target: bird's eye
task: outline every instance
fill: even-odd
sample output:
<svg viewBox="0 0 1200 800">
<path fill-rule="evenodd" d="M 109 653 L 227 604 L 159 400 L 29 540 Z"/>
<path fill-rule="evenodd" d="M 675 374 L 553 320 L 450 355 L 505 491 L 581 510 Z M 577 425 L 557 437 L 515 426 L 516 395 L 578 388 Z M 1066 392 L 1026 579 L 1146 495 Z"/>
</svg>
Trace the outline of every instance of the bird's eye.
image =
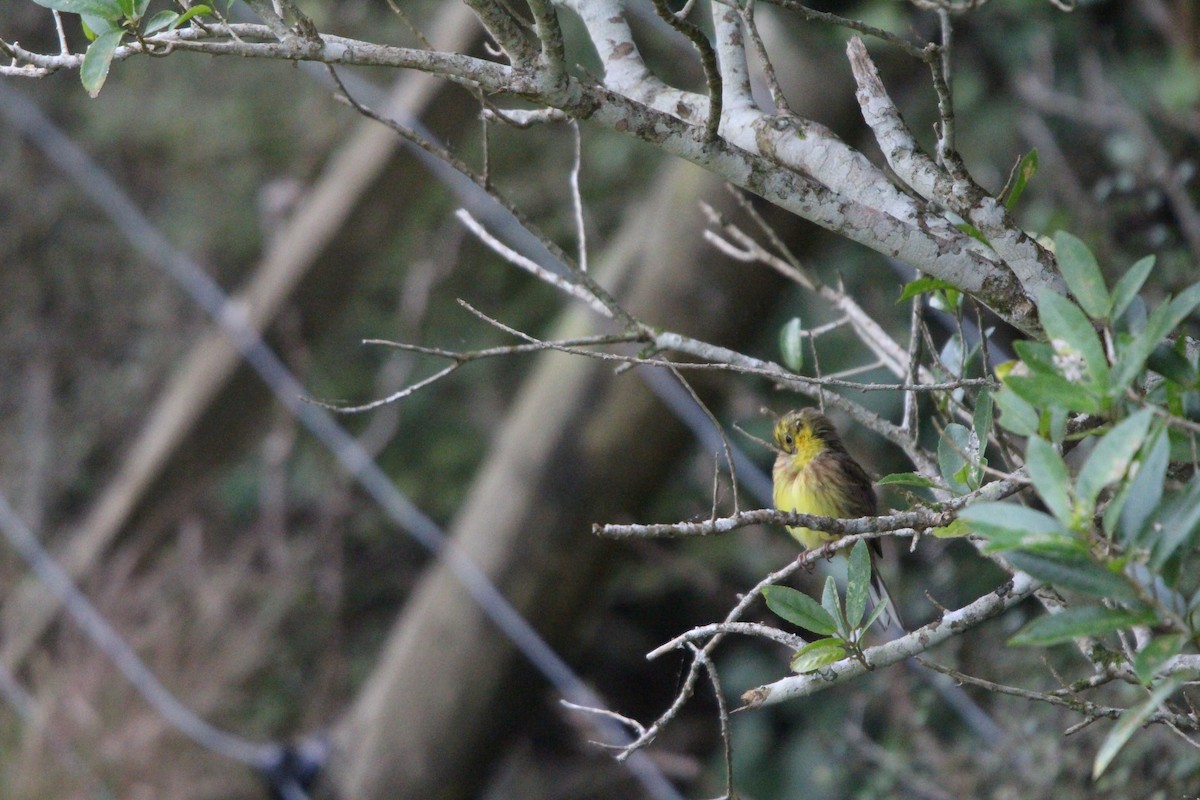
<svg viewBox="0 0 1200 800">
<path fill-rule="evenodd" d="M 789 435 L 785 435 L 785 444 L 789 446 L 793 444 L 794 440 L 792 435 L 788 434 Z"/>
</svg>

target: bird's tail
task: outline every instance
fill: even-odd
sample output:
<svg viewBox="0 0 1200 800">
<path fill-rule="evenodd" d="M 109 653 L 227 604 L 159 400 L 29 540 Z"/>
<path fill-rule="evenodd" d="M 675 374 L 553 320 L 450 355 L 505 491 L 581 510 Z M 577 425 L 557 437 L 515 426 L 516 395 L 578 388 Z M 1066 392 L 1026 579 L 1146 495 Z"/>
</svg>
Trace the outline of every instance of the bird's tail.
<svg viewBox="0 0 1200 800">
<path fill-rule="evenodd" d="M 885 633 L 895 636 L 905 635 L 908 631 L 901 618 L 883 577 L 879 570 L 877 560 L 872 552 L 871 567 L 871 578 L 869 586 L 869 595 L 874 608 L 882 604 L 886 606 L 876 619 L 875 623 Z"/>
</svg>

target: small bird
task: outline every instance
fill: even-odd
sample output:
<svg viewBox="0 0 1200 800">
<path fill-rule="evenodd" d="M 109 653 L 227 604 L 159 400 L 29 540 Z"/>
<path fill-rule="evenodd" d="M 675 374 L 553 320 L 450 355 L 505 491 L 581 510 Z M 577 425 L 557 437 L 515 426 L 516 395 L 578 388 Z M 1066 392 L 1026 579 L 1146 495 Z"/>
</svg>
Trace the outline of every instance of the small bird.
<svg viewBox="0 0 1200 800">
<path fill-rule="evenodd" d="M 832 422 L 816 408 L 791 410 L 780 418 L 774 427 L 774 439 L 780 451 L 773 466 L 773 499 L 777 510 L 840 518 L 856 518 L 877 515 L 877 501 L 870 477 L 846 450 Z M 824 532 L 797 526 L 788 526 L 788 531 L 808 550 L 840 538 L 840 534 Z M 875 568 L 874 556 L 882 553 L 878 539 L 871 541 L 872 559 L 872 586 L 875 591 L 874 602 L 887 602 L 889 597 L 885 584 Z M 885 629 L 891 627 L 889 616 L 899 625 L 894 607 L 879 618 Z"/>
</svg>

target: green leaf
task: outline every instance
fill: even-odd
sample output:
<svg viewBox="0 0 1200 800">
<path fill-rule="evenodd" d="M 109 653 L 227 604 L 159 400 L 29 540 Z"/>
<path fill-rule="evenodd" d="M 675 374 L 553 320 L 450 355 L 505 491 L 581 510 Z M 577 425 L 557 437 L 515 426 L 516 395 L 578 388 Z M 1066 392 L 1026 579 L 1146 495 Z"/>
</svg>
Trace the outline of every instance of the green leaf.
<svg viewBox="0 0 1200 800">
<path fill-rule="evenodd" d="M 1021 398 L 1039 408 L 1059 408 L 1065 411 L 1081 411 L 1085 414 L 1097 414 L 1100 409 L 1100 401 L 1084 386 L 1080 386 L 1056 375 L 1034 374 L 1030 375 L 1014 375 L 1008 379 L 1008 386 Z"/>
<path fill-rule="evenodd" d="M 923 276 L 904 285 L 900 296 L 896 302 L 901 303 L 921 294 L 939 290 L 944 291 L 958 291 L 958 287 L 946 281 L 929 276 Z"/>
<path fill-rule="evenodd" d="M 961 519 L 955 519 L 947 525 L 931 529 L 931 533 L 938 538 L 959 538 L 970 534 L 971 530 L 967 522 Z"/>
<path fill-rule="evenodd" d="M 790 667 L 793 672 L 800 674 L 808 673 L 841 660 L 846 656 L 846 651 L 841 641 L 834 639 L 820 639 L 809 644 L 797 651 L 791 659 Z"/>
<path fill-rule="evenodd" d="M 101 34 L 111 31 L 116 31 L 121 30 L 120 25 L 116 22 L 93 16 L 87 15 L 80 15 L 81 27 L 85 36 L 89 42 L 94 40 Z"/>
<path fill-rule="evenodd" d="M 214 13 L 208 5 L 198 4 L 192 6 L 188 9 L 175 21 L 171 27 L 173 29 L 189 21 L 193 18 L 199 16 L 210 16 Z"/>
<path fill-rule="evenodd" d="M 1026 365 L 1031 372 L 1046 374 L 1054 376 L 1060 376 L 1060 372 L 1054 361 L 1054 350 L 1049 344 L 1030 340 L 1020 340 L 1013 343 L 1013 348 L 1022 363 Z"/>
<path fill-rule="evenodd" d="M 1052 341 L 1058 340 L 1064 342 L 1081 355 L 1087 367 L 1090 379 L 1089 384 L 1102 387 L 1107 381 L 1109 370 L 1107 359 L 1099 338 L 1089 319 L 1079 307 L 1064 297 L 1048 289 L 1043 289 L 1038 296 L 1039 317 L 1046 332 Z"/>
<path fill-rule="evenodd" d="M 1057 375 L 1039 374 L 1035 373 L 1027 376 L 1009 376 L 1007 384 L 1012 391 L 1036 407 L 1047 408 L 1056 406 L 1065 410 L 1094 414 L 1100 411 L 1100 401 L 1084 386 L 1072 383 Z"/>
<path fill-rule="evenodd" d="M 1082 512 L 1085 517 L 1090 517 L 1095 507 L 1096 500 L 1102 488 L 1124 477 L 1134 457 L 1144 442 L 1153 413 L 1150 409 L 1143 409 L 1120 422 L 1101 438 L 1080 470 L 1076 482 L 1076 498 L 1083 508 Z"/>
<path fill-rule="evenodd" d="M 849 639 L 849 630 L 843 610 L 839 593 L 835 582 L 832 576 L 827 576 L 824 588 L 821 605 L 833 619 L 838 633 L 843 639 Z"/>
<path fill-rule="evenodd" d="M 872 567 L 870 555 L 866 542 L 860 539 L 852 548 L 849 559 L 845 609 L 848 627 L 852 630 L 857 628 L 865 615 Z"/>
<path fill-rule="evenodd" d="M 990 247 L 990 243 L 980 230 L 976 227 L 966 222 L 961 222 L 954 225 L 957 229 L 986 245 Z"/>
<path fill-rule="evenodd" d="M 1112 305 L 1108 316 L 1110 320 L 1115 321 L 1122 316 L 1132 301 L 1137 295 L 1154 266 L 1156 258 L 1153 254 L 1141 259 L 1131 266 L 1116 284 L 1112 293 Z"/>
<path fill-rule="evenodd" d="M 1038 432 L 1039 416 L 1034 406 L 1005 386 L 993 398 L 996 406 L 1000 409 L 1001 415 L 999 422 L 1006 429 L 1019 436 L 1032 436 Z"/>
<path fill-rule="evenodd" d="M 1169 634 L 1154 638 L 1136 654 L 1134 661 L 1134 671 L 1140 681 L 1146 685 L 1150 685 L 1155 674 L 1168 660 L 1179 654 L 1186 639 L 1182 634 Z"/>
<path fill-rule="evenodd" d="M 803 348 L 805 339 L 801 321 L 799 317 L 794 317 L 780 329 L 779 344 L 782 362 L 789 370 L 798 373 L 802 370 L 804 362 Z"/>
<path fill-rule="evenodd" d="M 862 630 L 868 630 L 885 612 L 891 604 L 891 598 L 887 596 L 883 596 L 878 599 L 867 618 L 862 625 Z M 894 613 L 892 619 L 896 618 Z"/>
<path fill-rule="evenodd" d="M 124 16 L 120 5 L 117 0 L 34 0 L 38 5 L 59 11 L 102 18 L 111 22 L 117 22 Z"/>
<path fill-rule="evenodd" d="M 1066 528 L 1055 518 L 1040 511 L 1012 503 L 996 502 L 981 502 L 964 509 L 958 518 L 989 541 L 988 551 L 993 551 L 1022 548 L 1054 547 L 1058 548 L 1071 547 L 1076 543 Z"/>
<path fill-rule="evenodd" d="M 1101 605 L 1067 609 L 1057 614 L 1038 617 L 1009 639 L 1010 646 L 1048 646 L 1071 641 L 1079 637 L 1097 636 L 1138 625 L 1156 622 L 1155 614 L 1147 609 L 1135 610 L 1106 608 Z"/>
<path fill-rule="evenodd" d="M 1138 601 L 1137 593 L 1123 575 L 1112 571 L 1079 553 L 1055 553 L 1018 550 L 1007 553 L 1006 557 L 1013 566 L 1026 572 L 1033 577 L 1056 587 L 1095 596 L 1133 603 Z"/>
<path fill-rule="evenodd" d="M 1094 319 L 1104 319 L 1111 308 L 1111 300 L 1107 291 L 1103 277 L 1093 254 L 1080 239 L 1064 231 L 1058 231 L 1054 237 L 1056 254 L 1058 266 L 1071 292 L 1088 315 Z"/>
<path fill-rule="evenodd" d="M 133 22 L 139 21 L 144 15 L 149 4 L 149 0 L 116 0 L 121 9 L 123 17 Z"/>
<path fill-rule="evenodd" d="M 1092 776 L 1094 780 L 1099 778 L 1129 739 L 1164 702 L 1171 695 L 1185 682 L 1182 676 L 1172 676 L 1158 687 L 1140 704 L 1126 710 L 1121 716 L 1098 751 L 1093 765 Z"/>
<path fill-rule="evenodd" d="M 938 443 L 938 461 L 942 476 L 950 488 L 959 494 L 971 491 L 968 483 L 960 478 L 963 468 L 970 464 L 968 457 L 974 458 L 977 454 L 978 446 L 972 447 L 970 430 L 958 423 L 948 423 Z"/>
<path fill-rule="evenodd" d="M 1149 355 L 1200 303 L 1200 283 L 1191 286 L 1171 301 L 1160 304 L 1150 316 L 1143 331 L 1135 336 L 1118 351 L 1111 378 L 1110 393 L 1114 396 L 1124 392 L 1142 370 Z"/>
<path fill-rule="evenodd" d="M 1062 444 L 1063 439 L 1067 439 L 1067 418 L 1071 412 L 1058 405 L 1053 405 L 1046 410 L 1039 427 L 1044 439 L 1048 439 L 1056 444 Z"/>
<path fill-rule="evenodd" d="M 1196 473 L 1182 490 L 1176 492 L 1163 504 L 1159 522 L 1154 526 L 1159 532 L 1159 536 L 1152 546 L 1152 553 L 1149 564 L 1152 570 L 1159 571 L 1178 548 L 1193 538 L 1200 525 L 1200 473 Z"/>
<path fill-rule="evenodd" d="M 89 46 L 85 54 L 81 67 L 80 73 L 81 83 L 90 96 L 94 98 L 98 95 L 108 75 L 113 55 L 123 36 L 123 31 L 118 29 L 108 31 L 99 35 Z"/>
<path fill-rule="evenodd" d="M 157 13 L 146 23 L 143 32 L 144 35 L 150 35 L 158 31 L 168 27 L 177 22 L 180 16 L 178 13 L 170 10 L 165 10 Z"/>
<path fill-rule="evenodd" d="M 940 484 L 933 480 L 923 475 L 912 472 L 894 473 L 883 477 L 875 482 L 879 485 L 901 485 L 933 489 L 940 488 Z"/>
<path fill-rule="evenodd" d="M 1070 528 L 1074 526 L 1074 505 L 1070 497 L 1070 482 L 1069 473 L 1064 461 L 1053 445 L 1039 437 L 1029 437 L 1026 453 L 1026 466 L 1033 485 L 1050 510 L 1063 526 Z"/>
<path fill-rule="evenodd" d="M 1011 211 L 1015 207 L 1027 184 L 1034 176 L 1038 169 L 1038 153 L 1035 147 L 1019 161 L 1014 170 L 1014 175 L 1011 188 L 1004 200 L 1005 208 Z"/>
<path fill-rule="evenodd" d="M 1196 454 L 1200 451 L 1200 438 L 1197 434 L 1168 428 L 1168 434 L 1170 442 L 1170 462 L 1191 462 Z"/>
<path fill-rule="evenodd" d="M 953 476 L 954 481 L 960 484 L 966 485 L 968 491 L 972 491 L 978 488 L 979 484 L 976 473 L 973 467 L 970 463 L 964 463 Z"/>
<path fill-rule="evenodd" d="M 822 636 L 826 636 L 836 633 L 837 629 L 833 618 L 812 598 L 792 588 L 783 586 L 767 586 L 761 591 L 769 608 L 776 614 L 785 620 L 807 630 Z"/>
<path fill-rule="evenodd" d="M 1111 539 L 1123 508 L 1129 498 L 1132 486 L 1132 480 L 1124 480 L 1117 484 L 1113 491 L 1112 496 L 1105 505 L 1101 519 L 1101 527 L 1106 537 Z M 1131 468 L 1137 468 L 1135 463 Z M 1133 476 L 1132 471 L 1128 475 Z"/>
<path fill-rule="evenodd" d="M 1162 343 L 1153 350 L 1147 360 L 1147 366 L 1165 378 L 1183 387 L 1191 387 L 1197 383 L 1197 371 L 1184 355 L 1180 354 L 1175 348 L 1166 343 Z"/>
<path fill-rule="evenodd" d="M 979 393 L 976 399 L 973 417 L 973 428 L 977 438 L 981 445 L 981 451 L 986 449 L 986 445 L 991 433 L 993 421 L 993 400 L 991 392 L 985 387 Z"/>
<path fill-rule="evenodd" d="M 1162 499 L 1166 471 L 1169 460 L 1169 438 L 1165 430 L 1159 430 L 1144 449 L 1144 454 L 1129 485 L 1129 490 L 1121 508 L 1118 526 L 1123 542 L 1129 545 L 1137 542 L 1147 522 Z"/>
<path fill-rule="evenodd" d="M 1136 335 L 1145 330 L 1148 321 L 1149 311 L 1146 299 L 1140 294 L 1132 299 L 1123 315 L 1113 323 L 1119 334 L 1125 334 Z"/>
</svg>

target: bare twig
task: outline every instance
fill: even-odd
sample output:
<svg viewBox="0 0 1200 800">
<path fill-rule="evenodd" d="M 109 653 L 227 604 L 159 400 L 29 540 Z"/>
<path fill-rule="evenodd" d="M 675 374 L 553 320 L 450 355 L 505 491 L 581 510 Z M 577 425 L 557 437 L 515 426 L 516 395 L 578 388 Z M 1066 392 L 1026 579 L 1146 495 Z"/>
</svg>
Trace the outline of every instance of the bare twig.
<svg viewBox="0 0 1200 800">
<path fill-rule="evenodd" d="M 704 667 L 710 679 L 718 707 L 718 715 L 723 751 L 726 779 L 726 791 L 722 800 L 731 800 L 735 797 L 733 764 L 731 739 L 729 725 L 729 713 L 716 667 L 704 650 L 689 644 L 689 649 L 693 654 L 695 661 Z"/>
<path fill-rule="evenodd" d="M 734 513 L 738 513 L 739 507 L 738 483 L 735 465 L 729 441 L 723 427 L 712 412 L 699 396 L 691 385 L 670 361 L 662 361 L 711 422 L 721 439 L 726 463 L 730 472 L 733 505 Z M 714 498 L 714 519 L 715 515 L 715 496 Z"/>
<path fill-rule="evenodd" d="M 1118 719 L 1127 709 L 1102 705 L 1070 695 L 1065 695 L 1057 692 L 1049 693 L 1001 684 L 972 676 L 955 669 L 918 657 L 918 661 L 926 667 L 949 676 L 960 682 L 993 692 L 1057 706 L 1085 715 L 1086 720 L 1072 729 L 1076 730 L 1101 718 Z M 1200 720 L 1194 716 L 1166 711 L 1157 711 L 1148 718 L 1148 722 L 1165 724 L 1178 730 L 1200 730 Z"/>
<path fill-rule="evenodd" d="M 717 634 L 725 634 L 730 633 L 757 636 L 777 642 L 792 650 L 797 650 L 808 644 L 804 638 L 760 623 L 725 622 L 723 623 L 714 623 L 694 628 L 674 638 L 651 651 L 646 655 L 647 659 L 652 660 L 680 648 L 689 643 L 708 639 Z"/>
<path fill-rule="evenodd" d="M 938 111 L 939 115 L 938 128 L 937 155 L 938 163 L 944 168 L 958 174 L 965 173 L 960 157 L 957 152 L 955 142 L 955 123 L 954 110 L 950 87 L 951 81 L 951 56 L 953 40 L 953 31 L 950 13 L 944 8 L 938 8 L 936 12 L 939 20 L 941 39 L 940 47 L 926 59 L 932 74 L 932 81 L 938 100 Z"/>
<path fill-rule="evenodd" d="M 716 140 L 721 119 L 722 99 L 722 74 L 718 64 L 716 54 L 706 34 L 698 27 L 685 18 L 675 15 L 668 6 L 666 0 L 651 0 L 658 16 L 671 27 L 686 37 L 698 51 L 709 94 L 709 107 L 704 129 L 704 140 L 710 142 Z"/>
<path fill-rule="evenodd" d="M 569 280 L 548 270 L 504 244 L 494 237 L 465 209 L 460 209 L 455 212 L 456 217 L 483 243 L 511 264 L 529 272 L 539 279 L 582 301 L 603 317 L 611 318 L 615 315 L 608 305 L 595 296 L 587 287 Z"/>
<path fill-rule="evenodd" d="M 412 22 L 410 18 L 398 4 L 395 0 L 386 0 L 390 9 L 396 14 L 414 36 L 422 47 L 427 50 L 434 50 L 433 46 L 420 29 Z"/>
<path fill-rule="evenodd" d="M 826 12 L 811 9 L 798 0 L 764 0 L 764 1 L 796 13 L 806 20 L 841 27 L 882 40 L 894 46 L 907 55 L 922 61 L 927 61 L 926 49 L 886 30 L 849 18 Z"/>
<path fill-rule="evenodd" d="M 766 82 L 777 112 L 784 115 L 792 116 L 793 114 L 776 76 L 775 69 L 761 37 L 755 19 L 755 12 L 756 4 L 755 0 L 746 0 L 740 7 L 740 13 L 743 24 L 750 36 L 751 41 L 759 60 Z"/>
<path fill-rule="evenodd" d="M 580 175 L 582 167 L 582 139 L 579 124 L 573 119 L 570 124 L 572 129 L 574 141 L 574 161 L 570 176 L 570 184 L 578 245 L 578 262 L 581 272 L 587 272 L 588 268 L 587 240 L 580 184 Z"/>
<path fill-rule="evenodd" d="M 776 524 L 791 527 L 804 527 L 850 537 L 869 539 L 888 534 L 900 536 L 910 535 L 913 528 L 943 527 L 957 518 L 954 511 L 908 511 L 893 515 L 847 519 L 780 511 L 773 509 L 757 509 L 702 522 L 688 522 L 649 524 L 593 524 L 593 534 L 607 538 L 674 538 L 718 535 L 751 525 Z"/>
<path fill-rule="evenodd" d="M 566 708 L 592 714 L 599 715 L 618 722 L 628 727 L 639 735 L 645 734 L 645 727 L 635 720 L 605 708 L 599 708 L 580 705 L 561 698 L 559 703 Z M 614 747 L 609 743 L 595 741 L 591 743 L 606 747 Z"/>
<path fill-rule="evenodd" d="M 693 658 L 677 693 L 669 707 L 635 740 L 627 745 L 617 757 L 622 760 L 651 743 L 662 729 L 672 721 L 694 692 L 694 686 L 702 668 L 699 661 Z M 821 551 L 811 551 L 778 570 L 761 579 L 750 591 L 742 595 L 740 601 L 725 615 L 724 624 L 733 623 L 740 619 L 749 607 L 757 601 L 764 587 L 780 582 L 807 564 L 806 557 L 812 556 Z M 727 633 L 718 631 L 701 649 L 707 655 L 711 654 Z"/>
<path fill-rule="evenodd" d="M 910 327 L 908 349 L 908 373 L 906 383 L 916 384 L 920 370 L 921 339 L 920 332 L 924 307 L 923 297 L 918 295 L 913 298 L 910 313 Z M 915 392 L 906 392 L 904 396 L 903 421 L 901 426 L 915 441 L 919 439 L 918 419 L 919 397 Z"/>
</svg>

